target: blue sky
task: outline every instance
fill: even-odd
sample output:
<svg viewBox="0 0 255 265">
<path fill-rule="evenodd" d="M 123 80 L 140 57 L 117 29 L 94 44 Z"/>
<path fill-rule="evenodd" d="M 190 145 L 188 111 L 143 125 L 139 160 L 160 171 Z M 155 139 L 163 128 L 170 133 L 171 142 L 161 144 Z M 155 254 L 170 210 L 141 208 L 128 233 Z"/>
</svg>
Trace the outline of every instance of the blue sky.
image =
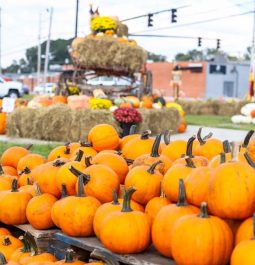
<svg viewBox="0 0 255 265">
<path fill-rule="evenodd" d="M 217 39 L 221 39 L 221 45 L 223 50 L 233 55 L 241 55 L 251 43 L 252 34 L 253 14 L 225 19 L 208 23 L 187 26 L 181 26 L 184 24 L 225 16 L 242 13 L 253 10 L 253 1 L 245 0 L 133 0 L 80 0 L 79 27 L 79 35 L 83 36 L 89 33 L 89 26 L 88 3 L 93 3 L 94 7 L 99 6 L 101 15 L 117 16 L 122 19 L 165 9 L 188 6 L 178 10 L 178 23 L 173 26 L 170 22 L 170 13 L 165 13 L 160 15 L 154 16 L 154 28 L 147 28 L 147 18 L 143 18 L 127 22 L 130 33 L 163 34 L 172 35 L 202 37 Z M 2 9 L 2 65 L 6 66 L 11 63 L 13 59 L 19 59 L 23 57 L 25 49 L 32 46 L 37 45 L 39 13 L 41 12 L 43 17 L 42 30 L 42 39 L 45 40 L 47 36 L 48 24 L 46 8 L 50 7 L 54 7 L 52 35 L 52 39 L 63 38 L 70 38 L 74 36 L 75 6 L 76 0 L 0 0 L 0 6 Z M 197 48 L 197 40 L 177 39 L 137 38 L 138 43 L 149 51 L 165 55 L 171 60 L 177 52 L 184 52 L 190 49 Z M 202 41 L 203 48 L 214 48 L 216 45 L 216 41 Z M 169 27 L 166 29 L 157 31 L 156 28 Z M 146 32 L 153 29 L 154 31 Z"/>
</svg>

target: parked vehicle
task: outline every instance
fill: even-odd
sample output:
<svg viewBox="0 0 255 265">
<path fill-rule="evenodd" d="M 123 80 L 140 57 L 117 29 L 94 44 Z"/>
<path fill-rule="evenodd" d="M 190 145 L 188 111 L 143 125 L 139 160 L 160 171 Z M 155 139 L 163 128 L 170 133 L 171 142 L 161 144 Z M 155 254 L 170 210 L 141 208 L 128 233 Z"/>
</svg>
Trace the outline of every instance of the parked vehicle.
<svg viewBox="0 0 255 265">
<path fill-rule="evenodd" d="M 22 89 L 24 94 L 27 94 L 25 95 L 29 94 L 30 90 L 28 86 L 27 85 L 23 85 Z"/>
<path fill-rule="evenodd" d="M 14 81 L 5 81 L 1 76 L 0 79 L 0 97 L 2 98 L 8 96 L 6 97 L 17 98 L 23 96 L 24 93 L 22 87 L 22 83 Z"/>
<path fill-rule="evenodd" d="M 35 87 L 34 86 L 33 93 L 33 94 L 44 95 L 46 95 L 53 96 L 55 93 L 56 84 L 54 83 L 48 83 L 44 84 L 41 84 Z"/>
</svg>

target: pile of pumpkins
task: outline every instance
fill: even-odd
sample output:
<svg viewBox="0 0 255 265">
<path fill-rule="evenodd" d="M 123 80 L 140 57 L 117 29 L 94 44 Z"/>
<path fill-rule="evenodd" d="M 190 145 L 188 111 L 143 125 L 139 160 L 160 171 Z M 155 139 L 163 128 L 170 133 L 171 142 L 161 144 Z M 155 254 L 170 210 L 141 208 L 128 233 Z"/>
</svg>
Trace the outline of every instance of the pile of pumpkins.
<svg viewBox="0 0 255 265">
<path fill-rule="evenodd" d="M 141 253 L 152 244 L 161 255 L 175 260 L 177 264 L 225 265 L 255 264 L 255 244 L 253 232 L 253 215 L 255 211 L 255 152 L 255 141 L 252 137 L 254 131 L 249 131 L 244 139 L 232 145 L 227 141 L 222 141 L 213 137 L 211 133 L 202 137 L 202 128 L 188 140 L 172 140 L 168 132 L 152 137 L 149 130 L 140 134 L 133 134 L 120 138 L 113 126 L 106 124 L 99 124 L 89 131 L 87 142 L 71 143 L 54 148 L 49 154 L 47 159 L 24 148 L 16 146 L 7 149 L 1 156 L 2 171 L 0 178 L 0 222 L 9 225 L 29 223 L 36 229 L 48 229 L 57 225 L 67 235 L 75 237 L 88 237 L 96 235 L 105 247 L 112 252 L 122 254 Z"/>
<path fill-rule="evenodd" d="M 71 248 L 67 248 L 65 252 L 65 257 L 63 260 L 59 260 L 52 254 L 43 251 L 39 249 L 33 236 L 28 232 L 18 238 L 14 237 L 8 229 L 4 228 L 0 228 L 0 264 L 3 265 L 61 265 L 65 264 L 82 265 L 119 265 L 119 263 L 114 261 L 109 254 L 103 251 L 96 250 L 91 253 L 91 262 L 87 263 L 77 259 L 77 255 Z"/>
</svg>

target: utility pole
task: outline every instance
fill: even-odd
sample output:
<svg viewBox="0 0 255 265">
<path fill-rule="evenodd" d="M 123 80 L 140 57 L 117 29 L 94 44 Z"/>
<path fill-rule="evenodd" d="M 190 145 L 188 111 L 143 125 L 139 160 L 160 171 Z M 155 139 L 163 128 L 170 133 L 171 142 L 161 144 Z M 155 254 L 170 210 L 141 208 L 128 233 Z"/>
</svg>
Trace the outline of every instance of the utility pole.
<svg viewBox="0 0 255 265">
<path fill-rule="evenodd" d="M 250 99 L 252 102 L 254 99 L 254 82 L 255 76 L 254 78 L 255 72 L 255 0 L 254 0 L 253 17 L 253 27 L 252 38 L 251 53 L 250 70 L 250 80 L 249 94 L 251 98 Z"/>
<path fill-rule="evenodd" d="M 2 57 L 1 45 L 2 41 L 1 35 L 2 25 L 2 15 L 1 17 L 2 10 L 0 6 L 0 74 L 2 74 L 2 61 L 1 63 L 2 59 L 1 61 Z"/>
<path fill-rule="evenodd" d="M 40 13 L 39 16 L 39 25 L 38 40 L 38 46 L 37 67 L 37 85 L 39 85 L 40 81 L 41 64 L 41 23 L 42 13 Z"/>
<path fill-rule="evenodd" d="M 52 24 L 53 8 L 49 9 L 51 10 L 47 10 L 50 12 L 49 23 L 49 28 L 48 37 L 46 45 L 45 59 L 44 70 L 44 81 L 45 85 L 47 81 L 48 67 L 49 63 L 50 47 L 51 32 Z"/>
<path fill-rule="evenodd" d="M 75 28 L 75 37 L 77 37 L 78 29 L 78 22 L 79 8 L 79 0 L 76 0 L 76 13 Z"/>
</svg>

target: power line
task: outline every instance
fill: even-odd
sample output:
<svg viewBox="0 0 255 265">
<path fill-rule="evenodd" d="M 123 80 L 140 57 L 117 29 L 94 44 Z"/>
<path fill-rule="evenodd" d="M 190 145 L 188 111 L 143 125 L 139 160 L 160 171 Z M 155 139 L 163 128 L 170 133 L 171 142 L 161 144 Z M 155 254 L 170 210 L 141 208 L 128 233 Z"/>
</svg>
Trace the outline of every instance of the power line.
<svg viewBox="0 0 255 265">
<path fill-rule="evenodd" d="M 242 13 L 234 14 L 226 16 L 219 17 L 210 19 L 202 20 L 188 23 L 172 26 L 163 27 L 154 29 L 146 30 L 141 31 L 132 33 L 133 34 L 147 32 L 160 31 L 158 30 L 170 29 L 180 27 L 195 25 L 199 24 L 208 23 L 214 21 L 224 20 L 225 19 L 240 16 L 242 16 L 254 13 L 255 11 L 253 10 L 251 11 L 244 12 Z"/>
</svg>

